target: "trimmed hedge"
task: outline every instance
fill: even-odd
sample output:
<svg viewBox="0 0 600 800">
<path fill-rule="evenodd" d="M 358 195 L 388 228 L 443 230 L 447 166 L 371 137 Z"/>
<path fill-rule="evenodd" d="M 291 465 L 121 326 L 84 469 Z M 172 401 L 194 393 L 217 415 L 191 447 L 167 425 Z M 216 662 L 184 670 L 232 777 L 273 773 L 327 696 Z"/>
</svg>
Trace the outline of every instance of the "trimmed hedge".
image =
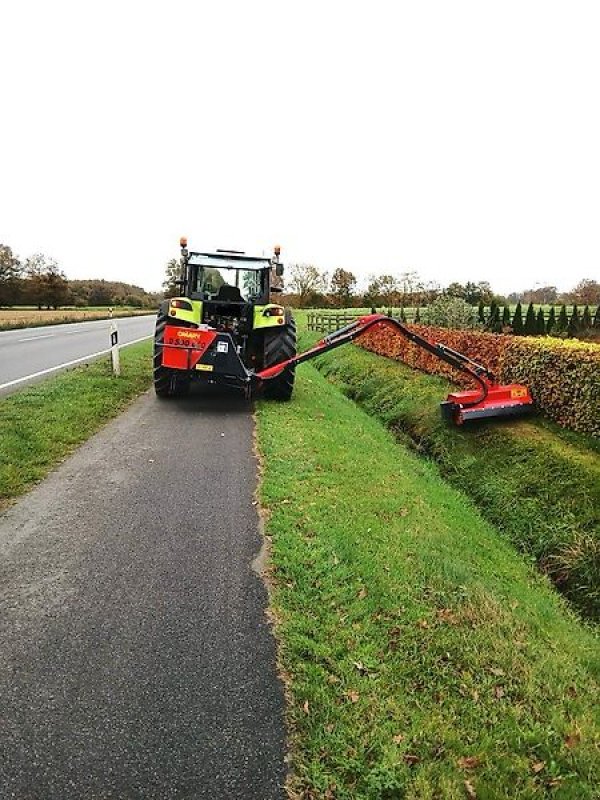
<svg viewBox="0 0 600 800">
<path fill-rule="evenodd" d="M 409 326 L 433 342 L 440 342 L 483 364 L 494 373 L 501 382 L 521 382 L 528 385 L 539 408 L 562 426 L 600 437 L 600 346 L 579 341 L 535 338 L 523 339 L 508 335 L 498 335 L 469 330 L 456 330 L 426 326 Z M 381 327 L 370 330 L 359 342 L 366 349 L 404 362 L 411 366 L 433 374 L 443 375 L 464 386 L 470 385 L 469 378 L 386 327 Z"/>
</svg>

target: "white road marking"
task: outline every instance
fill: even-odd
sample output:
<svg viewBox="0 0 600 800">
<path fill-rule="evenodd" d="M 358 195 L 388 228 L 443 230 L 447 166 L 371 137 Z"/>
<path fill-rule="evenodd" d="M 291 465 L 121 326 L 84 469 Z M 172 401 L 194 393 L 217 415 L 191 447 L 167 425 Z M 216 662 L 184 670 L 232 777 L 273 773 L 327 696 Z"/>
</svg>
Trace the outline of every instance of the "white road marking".
<svg viewBox="0 0 600 800">
<path fill-rule="evenodd" d="M 85 361 L 99 357 L 110 353 L 110 348 L 93 354 L 87 355 L 77 359 L 19 378 L 0 385 L 0 390 L 16 385 L 25 381 L 45 375 L 61 369 L 76 365 Z M 153 334 L 151 334 L 120 345 L 120 348 L 128 346 L 145 340 L 153 337 Z"/>
<path fill-rule="evenodd" d="M 17 342 L 22 342 L 35 340 L 39 339 L 50 338 L 55 336 L 55 334 L 51 333 L 53 334 L 45 334 L 33 336 L 22 338 L 17 340 Z"/>
</svg>

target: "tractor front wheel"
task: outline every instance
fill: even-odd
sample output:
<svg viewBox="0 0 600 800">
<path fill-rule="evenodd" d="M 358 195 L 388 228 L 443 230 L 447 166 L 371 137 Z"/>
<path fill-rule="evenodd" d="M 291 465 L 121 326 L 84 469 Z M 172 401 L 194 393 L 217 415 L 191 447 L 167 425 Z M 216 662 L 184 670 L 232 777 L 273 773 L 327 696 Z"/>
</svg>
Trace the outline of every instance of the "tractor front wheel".
<svg viewBox="0 0 600 800">
<path fill-rule="evenodd" d="M 265 331 L 264 362 L 265 368 L 286 360 L 296 355 L 296 324 L 294 319 L 290 317 L 285 327 Z M 291 399 L 295 378 L 295 367 L 288 367 L 279 375 L 264 382 L 264 396 L 270 399 L 286 401 Z"/>
</svg>

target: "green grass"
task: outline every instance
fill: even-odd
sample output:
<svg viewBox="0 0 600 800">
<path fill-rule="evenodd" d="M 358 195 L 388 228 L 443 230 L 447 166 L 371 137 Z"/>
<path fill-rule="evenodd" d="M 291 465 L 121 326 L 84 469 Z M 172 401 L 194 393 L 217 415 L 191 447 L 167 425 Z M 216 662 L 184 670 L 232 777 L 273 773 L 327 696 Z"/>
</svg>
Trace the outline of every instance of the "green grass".
<svg viewBox="0 0 600 800">
<path fill-rule="evenodd" d="M 531 557 L 584 613 L 597 619 L 600 615 L 600 442 L 596 439 L 564 430 L 541 417 L 527 420 L 493 422 L 462 428 L 451 427 L 440 418 L 439 403 L 453 387 L 448 381 L 416 371 L 404 365 L 354 347 L 345 347 L 319 358 L 317 364 L 324 373 L 342 387 L 345 393 L 424 453 L 434 458 L 444 476 L 473 499 L 484 514 L 514 545 Z"/>
<path fill-rule="evenodd" d="M 297 798 L 448 800 L 469 797 L 466 780 L 481 800 L 508 798 L 592 799 L 599 785 L 597 680 L 599 672 L 597 638 L 571 612 L 551 586 L 480 515 L 470 500 L 443 481 L 435 465 L 406 450 L 375 418 L 368 416 L 308 364 L 299 368 L 295 396 L 290 404 L 258 403 L 258 442 L 263 457 L 262 502 L 267 510 L 267 532 L 272 538 L 272 603 L 280 645 L 281 668 L 288 681 L 293 776 L 290 782 Z"/>
<path fill-rule="evenodd" d="M 143 342 L 120 350 L 122 375 L 118 379 L 111 374 L 110 359 L 105 358 L 56 376 L 0 400 L 0 508 L 29 489 L 79 445 L 100 428 L 104 422 L 115 416 L 136 396 L 148 388 L 151 380 L 151 343 Z"/>
</svg>

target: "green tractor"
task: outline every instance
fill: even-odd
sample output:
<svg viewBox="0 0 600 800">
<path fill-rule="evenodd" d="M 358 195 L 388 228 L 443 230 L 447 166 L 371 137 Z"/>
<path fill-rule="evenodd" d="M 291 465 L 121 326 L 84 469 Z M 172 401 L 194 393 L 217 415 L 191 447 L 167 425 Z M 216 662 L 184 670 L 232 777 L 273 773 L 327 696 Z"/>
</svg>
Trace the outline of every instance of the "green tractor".
<svg viewBox="0 0 600 800">
<path fill-rule="evenodd" d="M 185 394 L 193 380 L 241 389 L 249 396 L 259 388 L 266 397 L 278 400 L 290 400 L 294 386 L 296 346 L 296 325 L 290 311 L 272 300 L 271 296 L 282 292 L 281 281 L 283 266 L 279 259 L 280 248 L 276 247 L 272 258 L 248 256 L 243 252 L 219 250 L 212 253 L 187 251 L 187 239 L 181 238 L 181 276 L 177 283 L 181 290 L 180 296 L 164 300 L 159 309 L 156 322 L 154 356 L 154 385 L 157 396 L 167 397 Z M 263 381 L 258 374 L 291 359 L 292 363 Z"/>
</svg>

